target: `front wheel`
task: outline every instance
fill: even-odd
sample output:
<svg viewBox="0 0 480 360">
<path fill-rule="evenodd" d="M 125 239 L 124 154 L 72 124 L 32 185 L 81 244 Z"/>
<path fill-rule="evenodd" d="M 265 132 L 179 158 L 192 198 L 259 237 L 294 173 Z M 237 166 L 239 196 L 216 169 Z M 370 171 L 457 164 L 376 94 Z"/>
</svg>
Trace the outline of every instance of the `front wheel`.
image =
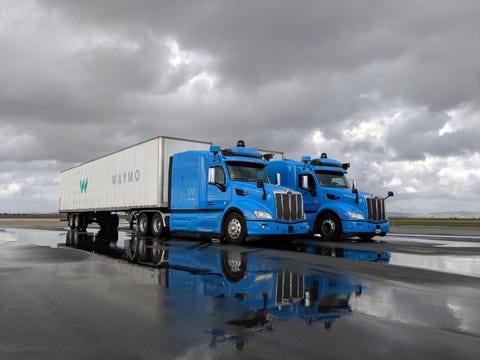
<svg viewBox="0 0 480 360">
<path fill-rule="evenodd" d="M 246 237 L 247 231 L 246 227 L 246 223 L 242 215 L 236 212 L 232 212 L 234 213 L 229 214 L 226 219 L 224 223 L 223 234 L 224 232 L 224 238 L 227 243 L 233 244 L 237 245 L 243 243 Z"/>
<path fill-rule="evenodd" d="M 323 239 L 329 241 L 338 241 L 340 237 L 341 231 L 341 225 L 339 219 L 335 215 L 327 213 L 321 216 L 317 219 L 316 226 L 316 232 L 320 234 Z"/>
</svg>

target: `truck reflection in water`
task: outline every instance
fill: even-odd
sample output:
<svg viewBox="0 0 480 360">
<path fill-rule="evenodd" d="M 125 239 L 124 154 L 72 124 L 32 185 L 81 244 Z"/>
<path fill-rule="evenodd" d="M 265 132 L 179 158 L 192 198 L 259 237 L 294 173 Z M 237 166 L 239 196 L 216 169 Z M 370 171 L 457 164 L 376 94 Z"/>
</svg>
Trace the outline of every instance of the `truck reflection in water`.
<svg viewBox="0 0 480 360">
<path fill-rule="evenodd" d="M 124 248 L 118 246 L 118 232 L 90 234 L 68 231 L 66 245 L 128 261 L 132 267 L 158 271 L 157 283 L 168 290 L 174 296 L 181 294 L 197 294 L 239 304 L 242 311 L 236 316 L 227 320 L 221 325 L 207 330 L 212 348 L 224 342 L 234 343 L 237 349 L 242 349 L 251 333 L 273 331 L 277 321 L 301 321 L 307 326 L 320 324 L 329 331 L 334 323 L 340 316 L 352 313 L 349 302 L 352 295 L 360 297 L 362 290 L 360 285 L 350 283 L 346 278 L 334 278 L 330 275 L 320 274 L 306 274 L 281 268 L 279 263 L 273 262 L 253 251 L 245 248 L 224 246 L 207 243 L 169 240 L 165 241 L 131 235 L 130 239 L 124 241 Z M 172 301 L 170 311 L 186 311 L 186 309 L 175 309 L 176 306 L 182 307 L 182 302 Z M 216 307 L 215 312 L 220 312 L 221 305 Z"/>
<path fill-rule="evenodd" d="M 297 251 L 314 254 L 326 256 L 336 257 L 349 259 L 361 261 L 370 262 L 384 263 L 386 264 L 390 262 L 390 253 L 384 251 L 380 252 L 368 250 L 363 250 L 345 248 L 337 247 L 330 247 L 315 245 L 304 245 L 298 244 L 295 249 Z"/>
</svg>

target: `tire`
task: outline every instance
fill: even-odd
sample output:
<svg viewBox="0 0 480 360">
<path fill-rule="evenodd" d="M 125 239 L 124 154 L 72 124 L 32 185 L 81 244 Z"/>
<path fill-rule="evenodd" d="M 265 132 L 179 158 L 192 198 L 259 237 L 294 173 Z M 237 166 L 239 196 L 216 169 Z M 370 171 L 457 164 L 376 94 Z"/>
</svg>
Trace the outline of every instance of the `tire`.
<svg viewBox="0 0 480 360">
<path fill-rule="evenodd" d="M 161 237 L 161 236 L 163 232 L 163 218 L 161 214 L 159 213 L 155 213 L 152 218 L 151 221 L 151 230 L 152 236 L 156 237 L 157 238 Z"/>
<path fill-rule="evenodd" d="M 233 212 L 229 214 L 224 222 L 223 231 L 224 238 L 226 242 L 232 244 L 237 245 L 243 243 L 245 239 L 247 234 L 246 223 L 242 215 L 236 212 Z"/>
<path fill-rule="evenodd" d="M 84 214 L 75 214 L 74 217 L 74 229 L 80 231 L 85 231 L 87 226 L 86 225 L 86 220 Z"/>
<path fill-rule="evenodd" d="M 88 222 L 89 216 L 87 213 L 84 213 L 80 214 L 80 230 L 85 232 L 88 226 Z"/>
<path fill-rule="evenodd" d="M 112 231 L 116 231 L 118 230 L 119 222 L 119 216 L 115 214 L 111 214 L 110 217 L 110 230 Z"/>
<path fill-rule="evenodd" d="M 329 241 L 338 241 L 340 237 L 341 233 L 341 225 L 340 221 L 337 216 L 332 214 L 328 213 L 323 215 L 318 218 L 315 226 L 316 232 L 321 234 L 322 239 Z"/>
<path fill-rule="evenodd" d="M 76 229 L 75 228 L 75 215 L 73 214 L 69 214 L 68 217 L 68 227 L 72 230 Z"/>
<path fill-rule="evenodd" d="M 149 235 L 150 231 L 150 222 L 149 217 L 147 213 L 141 213 L 139 216 L 137 224 L 137 228 L 139 235 L 144 236 L 145 236 Z"/>
</svg>

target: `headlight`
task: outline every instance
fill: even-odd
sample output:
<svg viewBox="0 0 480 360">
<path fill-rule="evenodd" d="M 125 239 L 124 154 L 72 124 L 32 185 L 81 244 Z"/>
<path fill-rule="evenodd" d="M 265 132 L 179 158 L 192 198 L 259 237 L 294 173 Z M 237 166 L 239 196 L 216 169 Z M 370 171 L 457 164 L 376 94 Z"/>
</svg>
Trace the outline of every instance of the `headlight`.
<svg viewBox="0 0 480 360">
<path fill-rule="evenodd" d="M 347 212 L 347 214 L 350 218 L 360 220 L 364 220 L 364 216 L 362 214 L 354 212 Z"/>
<path fill-rule="evenodd" d="M 272 219 L 272 217 L 270 213 L 263 211 L 258 210 L 254 210 L 254 213 L 257 218 L 262 219 Z"/>
</svg>

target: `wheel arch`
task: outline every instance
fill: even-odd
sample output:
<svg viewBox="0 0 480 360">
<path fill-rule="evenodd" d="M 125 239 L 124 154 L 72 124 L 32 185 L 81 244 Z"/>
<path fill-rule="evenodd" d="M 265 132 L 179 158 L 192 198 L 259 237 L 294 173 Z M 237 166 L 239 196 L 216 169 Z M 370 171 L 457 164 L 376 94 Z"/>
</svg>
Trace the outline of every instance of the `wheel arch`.
<svg viewBox="0 0 480 360">
<path fill-rule="evenodd" d="M 338 219 L 340 227 L 340 231 L 341 235 L 343 232 L 342 221 L 341 216 L 338 215 L 338 213 L 331 209 L 324 209 L 320 211 L 315 218 L 314 227 L 314 232 L 317 231 L 317 225 L 319 220 L 324 216 L 328 214 L 329 214 L 336 217 Z"/>
<path fill-rule="evenodd" d="M 220 238 L 223 238 L 224 234 L 225 221 L 230 214 L 235 212 L 241 215 L 245 221 L 246 222 L 245 216 L 242 210 L 241 211 L 238 207 L 232 206 L 234 207 L 231 207 L 224 212 L 220 226 Z M 246 226 L 246 231 L 248 237 L 248 226 Z"/>
</svg>

